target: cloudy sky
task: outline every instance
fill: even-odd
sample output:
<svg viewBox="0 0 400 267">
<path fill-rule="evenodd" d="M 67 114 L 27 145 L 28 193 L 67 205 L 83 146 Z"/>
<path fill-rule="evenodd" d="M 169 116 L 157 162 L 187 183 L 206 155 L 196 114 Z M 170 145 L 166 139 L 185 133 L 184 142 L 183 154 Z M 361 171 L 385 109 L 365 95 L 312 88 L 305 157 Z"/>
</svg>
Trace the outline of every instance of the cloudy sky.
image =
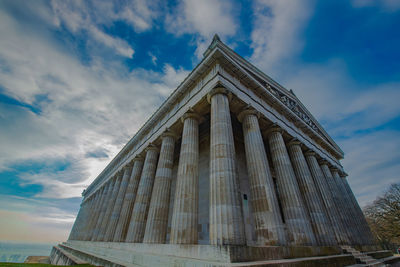
<svg viewBox="0 0 400 267">
<path fill-rule="evenodd" d="M 400 54 L 400 0 L 311 1 L 269 0 L 249 1 L 207 0 L 157 1 L 136 0 L 130 1 L 36 1 L 2 0 L 0 4 L 0 240 L 21 240 L 53 242 L 66 240 L 79 207 L 82 192 L 200 60 L 213 35 L 217 33 L 226 44 L 288 89 L 292 89 L 347 154 L 342 162 L 349 175 L 349 181 L 361 205 L 370 202 L 391 183 L 400 181 Z"/>
</svg>

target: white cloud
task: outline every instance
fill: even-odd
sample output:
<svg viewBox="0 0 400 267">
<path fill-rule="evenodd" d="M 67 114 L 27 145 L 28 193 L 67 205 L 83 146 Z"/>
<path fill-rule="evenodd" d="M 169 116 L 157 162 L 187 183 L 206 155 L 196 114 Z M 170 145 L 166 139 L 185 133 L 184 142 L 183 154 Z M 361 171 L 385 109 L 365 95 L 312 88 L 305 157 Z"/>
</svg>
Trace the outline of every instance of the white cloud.
<svg viewBox="0 0 400 267">
<path fill-rule="evenodd" d="M 276 69 L 279 69 L 282 64 L 289 60 L 298 52 L 302 50 L 304 41 L 300 36 L 303 28 L 312 13 L 313 1 L 270 0 L 258 0 L 253 3 L 253 30 L 251 34 L 253 53 L 250 60 L 257 66 L 270 73 L 274 74 Z"/>
<path fill-rule="evenodd" d="M 396 101 L 400 98 L 399 81 L 389 82 L 366 86 L 353 79 L 347 70 L 347 63 L 342 58 L 332 58 L 324 62 L 314 63 L 303 63 L 299 56 L 304 44 L 304 30 L 313 12 L 314 1 L 303 1 L 299 2 L 275 0 L 259 0 L 254 3 L 254 27 L 251 34 L 253 53 L 250 59 L 255 65 L 287 88 L 291 88 L 302 102 L 323 125 L 339 144 L 346 154 L 343 164 L 349 175 L 349 181 L 359 200 L 362 205 L 372 200 L 385 188 L 391 183 L 399 180 L 398 172 L 399 152 L 399 132 L 379 129 L 383 125 L 400 116 L 400 107 Z"/>
<path fill-rule="evenodd" d="M 360 86 L 346 71 L 347 67 L 345 63 L 340 60 L 336 60 L 332 59 L 324 64 L 305 64 L 287 67 L 287 69 L 291 69 L 290 75 L 285 74 L 285 85 L 289 88 L 293 88 L 295 93 L 302 102 L 319 120 L 324 122 L 329 129 L 330 134 L 334 135 L 349 136 L 358 131 L 376 127 L 386 123 L 400 115 L 400 106 L 395 102 L 400 98 L 399 83 L 394 82 L 367 86 Z"/>
<path fill-rule="evenodd" d="M 35 113 L 25 107 L 4 104 L 0 106 L 0 120 L 5 127 L 0 132 L 0 166 L 1 170 L 26 162 L 47 162 L 50 167 L 58 162 L 70 164 L 64 171 L 46 169 L 20 174 L 25 184 L 38 184 L 43 186 L 43 191 L 37 196 L 52 198 L 67 198 L 79 196 L 83 188 L 89 184 L 164 100 L 189 72 L 182 69 L 175 70 L 172 66 L 166 64 L 162 73 L 136 69 L 131 72 L 118 61 L 103 61 L 94 57 L 92 65 L 82 65 L 78 58 L 64 51 L 47 35 L 40 32 L 32 32 L 27 28 L 22 29 L 17 21 L 2 11 L 0 19 L 0 59 L 7 68 L 0 70 L 0 84 L 5 94 L 27 105 L 31 105 L 41 112 Z M 70 18 L 71 22 L 71 29 L 81 22 L 79 18 Z M 94 155 L 100 147 L 107 156 L 98 157 Z M 139 99 L 146 99 L 145 103 Z"/>
<path fill-rule="evenodd" d="M 393 183 L 399 182 L 400 178 L 399 172 L 400 164 L 400 137 L 400 132 L 396 131 L 382 130 L 362 135 L 357 135 L 352 138 L 345 139 L 341 144 L 347 153 L 342 163 L 349 174 L 348 180 L 353 190 L 358 197 L 361 207 L 372 201 Z"/>
<path fill-rule="evenodd" d="M 223 38 L 234 35 L 237 30 L 237 25 L 238 21 L 235 19 L 233 7 L 231 2 L 226 0 L 220 1 L 207 0 L 203 1 L 189 0 L 181 0 L 176 7 L 166 18 L 166 23 L 167 30 L 176 35 L 189 34 L 197 34 L 195 41 L 197 48 L 195 53 L 198 58 L 202 58 L 202 53 L 206 50 L 214 34 L 218 34 Z"/>
<path fill-rule="evenodd" d="M 75 34 L 82 32 L 83 34 L 87 31 L 93 39 L 95 44 L 100 43 L 114 50 L 118 54 L 125 57 L 132 58 L 134 51 L 130 45 L 126 41 L 108 34 L 101 30 L 101 25 L 107 25 L 112 23 L 112 19 L 104 19 L 107 18 L 112 18 L 116 19 L 120 18 L 117 14 L 111 13 L 114 7 L 106 5 L 107 9 L 105 8 L 104 3 L 99 5 L 95 3 L 91 3 L 88 1 L 53 1 L 51 2 L 55 17 L 54 18 L 54 24 L 59 27 L 64 24 L 69 30 Z M 97 14 L 96 10 L 92 10 L 93 7 L 97 7 L 101 10 L 107 12 L 104 14 Z M 129 8 L 124 11 L 128 13 Z M 145 30 L 142 26 L 141 30 Z"/>
</svg>

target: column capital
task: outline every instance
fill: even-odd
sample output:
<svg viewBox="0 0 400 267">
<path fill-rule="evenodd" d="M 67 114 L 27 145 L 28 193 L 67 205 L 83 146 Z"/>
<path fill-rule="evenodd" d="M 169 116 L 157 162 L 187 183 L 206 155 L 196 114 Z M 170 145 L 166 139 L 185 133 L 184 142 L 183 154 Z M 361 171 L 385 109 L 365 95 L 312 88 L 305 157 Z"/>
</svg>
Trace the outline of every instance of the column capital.
<svg viewBox="0 0 400 267">
<path fill-rule="evenodd" d="M 184 114 L 181 118 L 181 122 L 184 123 L 185 120 L 189 118 L 192 118 L 198 121 L 200 121 L 202 118 L 199 114 L 191 110 L 190 110 Z"/>
<path fill-rule="evenodd" d="M 223 94 L 228 96 L 228 100 L 231 101 L 232 97 L 232 93 L 227 89 L 221 85 L 217 85 L 217 87 L 213 88 L 207 95 L 207 99 L 208 103 L 211 103 L 211 98 L 216 94 Z"/>
<path fill-rule="evenodd" d="M 290 146 L 299 145 L 300 147 L 301 143 L 297 138 L 294 138 L 290 140 L 287 144 L 287 146 Z"/>
<path fill-rule="evenodd" d="M 132 159 L 131 163 L 132 161 L 132 165 L 135 161 L 142 161 L 143 162 L 144 161 L 144 157 L 141 155 L 137 155 L 137 157 L 136 155 L 134 159 Z"/>
<path fill-rule="evenodd" d="M 283 133 L 283 129 L 281 127 L 274 123 L 273 125 L 266 130 L 264 132 L 265 135 L 268 136 L 273 133 L 276 132 L 278 132 L 282 134 Z"/>
<path fill-rule="evenodd" d="M 321 159 L 317 160 L 320 165 L 328 165 L 328 161 L 325 159 Z"/>
<path fill-rule="evenodd" d="M 157 154 L 160 150 L 157 146 L 153 144 L 149 144 L 148 147 L 145 148 L 145 152 L 152 150 L 157 152 Z"/>
<path fill-rule="evenodd" d="M 164 139 L 166 137 L 172 137 L 175 141 L 178 137 L 178 135 L 169 129 L 168 129 L 163 133 L 161 135 L 161 139 Z"/>
<path fill-rule="evenodd" d="M 329 168 L 331 171 L 332 172 L 338 172 L 339 174 L 339 169 L 338 168 L 334 166 L 330 166 Z"/>
<path fill-rule="evenodd" d="M 132 160 L 131 162 L 128 163 L 124 166 L 123 166 L 122 170 L 126 171 L 125 170 L 125 169 L 132 168 L 133 164 Z"/>
<path fill-rule="evenodd" d="M 316 153 L 312 150 L 308 150 L 303 154 L 306 156 L 316 156 Z"/>
<path fill-rule="evenodd" d="M 241 122 L 242 122 L 245 116 L 250 115 L 255 115 L 259 120 L 260 116 L 260 112 L 259 112 L 256 110 L 250 107 L 246 107 L 245 109 L 240 112 L 237 116 L 237 117 L 240 123 Z"/>
</svg>

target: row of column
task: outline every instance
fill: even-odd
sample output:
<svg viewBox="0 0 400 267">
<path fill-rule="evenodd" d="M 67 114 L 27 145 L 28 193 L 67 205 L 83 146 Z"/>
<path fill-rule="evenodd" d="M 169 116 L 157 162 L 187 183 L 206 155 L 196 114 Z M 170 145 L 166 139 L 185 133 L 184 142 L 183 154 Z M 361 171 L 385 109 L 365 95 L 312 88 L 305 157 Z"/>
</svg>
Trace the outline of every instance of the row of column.
<svg viewBox="0 0 400 267">
<path fill-rule="evenodd" d="M 274 126 L 263 133 L 267 137 L 275 178 L 272 176 L 260 126 L 258 120 L 260 115 L 254 110 L 246 109 L 237 116 L 242 124 L 250 189 L 250 198 L 258 245 L 324 245 L 347 244 L 371 244 L 372 237 L 360 208 L 345 178 L 341 177 L 337 169 L 330 169 L 326 161 L 318 161 L 313 152 L 303 153 L 300 142 L 295 139 L 285 144 L 280 127 Z M 162 137 L 161 149 L 151 145 L 146 149 L 145 159 L 138 157 L 86 201 L 82 205 L 70 235 L 70 239 L 82 240 L 145 243 L 166 243 L 173 162 L 176 136 L 168 130 Z M 242 245 L 246 244 L 234 142 L 229 103 L 230 94 L 225 88 L 219 87 L 212 90 L 208 95 L 208 100 L 211 105 L 210 140 L 210 206 L 209 223 L 210 245 Z M 183 129 L 171 225 L 170 244 L 198 244 L 198 180 L 199 138 L 198 127 L 200 117 L 191 111 L 183 116 Z"/>
</svg>

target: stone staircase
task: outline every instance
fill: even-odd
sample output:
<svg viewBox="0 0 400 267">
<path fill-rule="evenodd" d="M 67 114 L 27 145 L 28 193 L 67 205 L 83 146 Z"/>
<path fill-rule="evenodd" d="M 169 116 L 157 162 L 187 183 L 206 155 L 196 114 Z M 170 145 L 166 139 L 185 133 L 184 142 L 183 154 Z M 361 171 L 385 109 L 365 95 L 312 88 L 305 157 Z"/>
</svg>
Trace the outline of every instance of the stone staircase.
<svg viewBox="0 0 400 267">
<path fill-rule="evenodd" d="M 381 267 L 390 266 L 388 265 L 387 265 L 381 261 L 373 258 L 374 257 L 369 256 L 365 253 L 362 253 L 359 251 L 350 246 L 341 246 L 341 247 L 344 252 L 344 253 L 351 254 L 356 260 L 358 264 L 351 266 L 361 266 Z"/>
</svg>

